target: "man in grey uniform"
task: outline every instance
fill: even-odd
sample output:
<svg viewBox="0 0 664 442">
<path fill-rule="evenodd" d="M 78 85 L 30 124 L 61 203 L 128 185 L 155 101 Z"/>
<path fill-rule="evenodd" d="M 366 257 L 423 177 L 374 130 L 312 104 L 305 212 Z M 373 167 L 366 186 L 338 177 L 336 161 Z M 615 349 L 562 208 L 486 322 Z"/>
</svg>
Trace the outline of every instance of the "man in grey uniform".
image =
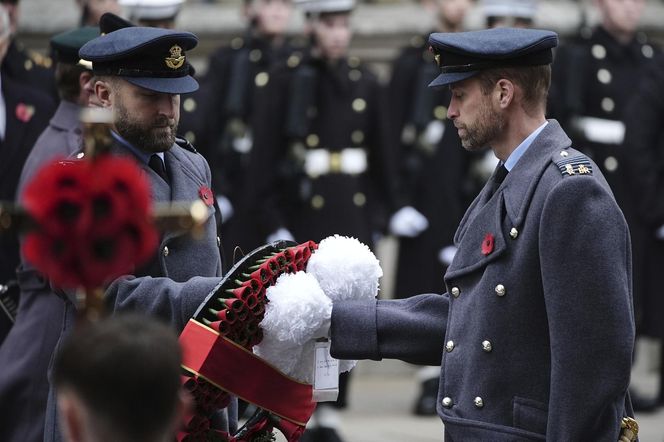
<svg viewBox="0 0 664 442">
<path fill-rule="evenodd" d="M 503 28 L 464 33 L 432 34 L 429 40 L 442 73 L 430 86 L 450 85 L 452 97 L 448 112 L 467 151 L 490 147 L 501 162 L 464 216 L 454 238 L 458 251 L 445 276 L 446 294 L 423 294 L 403 300 L 335 303 L 331 320 L 332 356 L 345 359 L 369 359 L 396 358 L 415 363 L 441 364 L 437 411 L 444 423 L 446 440 L 532 441 L 617 441 L 623 424 L 632 425 L 628 391 L 634 335 L 631 281 L 630 237 L 626 222 L 597 166 L 573 148 L 557 121 L 544 119 L 553 47 L 557 46 L 557 35 L 549 31 Z"/>
<path fill-rule="evenodd" d="M 189 143 L 175 136 L 179 119 L 180 95 L 198 89 L 186 53 L 197 45 L 198 38 L 192 33 L 145 27 L 126 27 L 101 36 L 86 43 L 79 52 L 80 57 L 91 62 L 96 81 L 94 85 L 95 95 L 102 106 L 111 109 L 115 116 L 112 133 L 115 143 L 112 153 L 134 159 L 150 182 L 153 201 L 163 203 L 202 199 L 209 207 L 210 212 L 215 212 L 210 198 L 211 174 L 207 162 Z M 152 260 L 129 275 L 118 278 L 109 285 L 105 294 L 106 305 L 114 311 L 131 310 L 147 314 L 169 323 L 179 333 L 204 299 L 221 280 L 220 239 L 217 235 L 216 216 L 210 216 L 200 237 L 195 238 L 185 231 L 166 232 L 161 236 L 158 250 Z M 54 390 L 49 393 L 44 440 L 60 440 L 56 422 Z M 221 410 L 216 417 L 215 425 L 219 430 L 234 432 L 236 428 L 236 401 L 226 410 Z M 71 329 L 75 306 L 69 293 L 61 292 L 65 308 L 62 337 Z"/>
</svg>

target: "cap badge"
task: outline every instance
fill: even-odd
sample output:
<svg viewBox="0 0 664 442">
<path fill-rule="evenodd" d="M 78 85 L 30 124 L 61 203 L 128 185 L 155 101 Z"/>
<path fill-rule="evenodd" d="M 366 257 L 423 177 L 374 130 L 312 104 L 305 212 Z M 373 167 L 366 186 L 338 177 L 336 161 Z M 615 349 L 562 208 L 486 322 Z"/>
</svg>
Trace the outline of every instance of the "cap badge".
<svg viewBox="0 0 664 442">
<path fill-rule="evenodd" d="M 441 65 L 441 55 L 431 46 L 429 46 L 429 50 L 433 55 L 434 61 L 435 59 L 436 64 L 440 69 Z"/>
<path fill-rule="evenodd" d="M 174 45 L 169 49 L 170 57 L 165 57 L 165 62 L 168 67 L 172 69 L 176 69 L 180 68 L 183 64 L 186 56 L 182 55 L 182 50 L 180 46 Z"/>
</svg>

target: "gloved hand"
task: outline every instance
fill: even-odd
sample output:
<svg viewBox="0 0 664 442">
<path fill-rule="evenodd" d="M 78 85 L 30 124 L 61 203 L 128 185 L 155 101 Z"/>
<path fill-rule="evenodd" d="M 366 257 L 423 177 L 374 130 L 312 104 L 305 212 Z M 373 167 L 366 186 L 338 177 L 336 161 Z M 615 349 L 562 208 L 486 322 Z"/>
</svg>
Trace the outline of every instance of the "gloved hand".
<svg viewBox="0 0 664 442">
<path fill-rule="evenodd" d="M 449 266 L 451 264 L 458 249 L 458 248 L 452 245 L 450 245 L 443 248 L 439 251 L 438 258 L 441 263 L 445 266 Z"/>
<path fill-rule="evenodd" d="M 664 225 L 657 229 L 655 233 L 655 237 L 659 240 L 664 240 Z"/>
<path fill-rule="evenodd" d="M 222 222 L 223 223 L 227 222 L 234 214 L 234 209 L 232 204 L 228 198 L 222 195 L 217 195 L 216 198 L 221 214 Z"/>
<path fill-rule="evenodd" d="M 281 227 L 275 231 L 267 236 L 266 241 L 268 244 L 278 240 L 287 240 L 294 241 L 294 237 L 288 229 L 284 227 Z"/>
<path fill-rule="evenodd" d="M 389 230 L 393 235 L 405 237 L 415 237 L 428 228 L 429 223 L 425 216 L 411 206 L 403 207 L 393 214 L 389 222 Z"/>
</svg>

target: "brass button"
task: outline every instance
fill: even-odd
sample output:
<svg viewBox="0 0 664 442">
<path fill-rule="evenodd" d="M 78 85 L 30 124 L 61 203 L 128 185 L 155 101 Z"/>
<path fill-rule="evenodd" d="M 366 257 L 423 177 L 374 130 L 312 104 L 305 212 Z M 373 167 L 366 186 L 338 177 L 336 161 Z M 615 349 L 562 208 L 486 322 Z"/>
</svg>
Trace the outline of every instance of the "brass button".
<svg viewBox="0 0 664 442">
<path fill-rule="evenodd" d="M 263 87 L 267 85 L 269 81 L 269 74 L 266 72 L 260 72 L 256 75 L 255 80 L 255 85 L 258 87 Z"/>
<path fill-rule="evenodd" d="M 250 61 L 255 63 L 256 62 L 260 61 L 262 57 L 262 52 L 258 49 L 254 49 L 250 51 L 249 56 Z"/>
<path fill-rule="evenodd" d="M 450 397 L 446 397 L 442 399 L 442 403 L 443 407 L 448 408 L 452 407 L 453 403 L 451 398 Z"/>
<path fill-rule="evenodd" d="M 516 239 L 517 238 L 519 233 L 518 230 L 514 227 L 512 227 L 509 233 L 509 235 L 512 239 Z"/>
<path fill-rule="evenodd" d="M 474 399 L 474 405 L 478 408 L 482 408 L 484 405 L 483 399 L 479 396 Z"/>
<path fill-rule="evenodd" d="M 356 69 L 351 69 L 349 72 L 348 76 L 351 81 L 356 82 L 360 80 L 362 76 L 362 74 L 360 70 Z"/>
<path fill-rule="evenodd" d="M 366 203 L 366 198 L 365 194 L 361 192 L 358 192 L 353 195 L 353 203 L 358 207 L 363 207 Z"/>
<path fill-rule="evenodd" d="M 319 143 L 319 139 L 318 135 L 314 134 L 311 134 L 306 137 L 306 143 L 308 147 L 313 148 L 317 147 Z"/>
<path fill-rule="evenodd" d="M 352 107 L 354 111 L 360 113 L 365 111 L 366 109 L 367 104 L 365 100 L 361 98 L 355 98 L 352 103 Z"/>
<path fill-rule="evenodd" d="M 458 298 L 460 294 L 460 289 L 458 287 L 454 287 L 451 289 L 451 293 L 453 297 Z"/>
<path fill-rule="evenodd" d="M 453 341 L 451 340 L 450 340 L 446 343 L 445 348 L 447 352 L 451 352 L 454 349 L 455 345 Z"/>
<path fill-rule="evenodd" d="M 30 60 L 25 60 L 24 65 L 25 70 L 31 70 L 33 67 L 33 62 Z"/>
<path fill-rule="evenodd" d="M 654 55 L 654 49 L 649 45 L 643 45 L 641 49 L 643 55 L 647 58 L 652 58 Z"/>
<path fill-rule="evenodd" d="M 216 237 L 217 247 L 221 247 L 221 238 L 218 236 Z"/>
<path fill-rule="evenodd" d="M 183 109 L 187 112 L 191 113 L 192 112 L 196 110 L 197 104 L 194 98 L 189 97 L 184 100 L 183 105 Z"/>
<path fill-rule="evenodd" d="M 606 49 L 601 45 L 597 44 L 592 46 L 591 51 L 592 54 L 595 59 L 604 59 L 606 56 Z"/>
<path fill-rule="evenodd" d="M 601 107 L 605 112 L 610 113 L 614 111 L 615 107 L 615 103 L 613 99 L 608 97 L 606 97 L 602 99 L 601 103 Z"/>
<path fill-rule="evenodd" d="M 613 156 L 609 156 L 605 159 L 604 163 L 604 167 L 606 171 L 611 172 L 615 172 L 618 168 L 619 164 L 617 159 Z"/>
<path fill-rule="evenodd" d="M 567 157 L 569 155 L 567 151 L 564 150 L 560 152 L 560 155 L 563 157 Z"/>
<path fill-rule="evenodd" d="M 287 63 L 288 67 L 293 68 L 297 67 L 300 63 L 301 59 L 301 57 L 295 54 L 293 54 L 287 59 Z"/>
<path fill-rule="evenodd" d="M 314 195 L 311 200 L 311 204 L 313 208 L 318 210 L 322 209 L 325 203 L 325 202 L 324 198 L 320 195 Z"/>
<path fill-rule="evenodd" d="M 447 114 L 447 107 L 440 105 L 442 106 L 436 106 L 434 109 L 433 113 L 435 118 L 439 120 L 443 120 L 446 118 Z"/>
<path fill-rule="evenodd" d="M 360 63 L 360 59 L 358 57 L 352 56 L 350 57 L 349 57 L 347 62 L 349 67 L 354 68 L 355 68 L 359 67 Z"/>
<path fill-rule="evenodd" d="M 84 152 L 78 152 L 80 153 L 76 154 L 76 158 L 79 159 L 80 159 L 84 158 L 85 154 Z"/>
<path fill-rule="evenodd" d="M 499 284 L 495 287 L 495 291 L 497 295 L 501 297 L 505 295 L 506 294 L 506 290 L 504 286 L 505 285 Z"/>
<path fill-rule="evenodd" d="M 492 344 L 490 341 L 486 340 L 482 342 L 482 347 L 485 352 L 491 352 L 492 350 Z"/>
<path fill-rule="evenodd" d="M 170 252 L 168 247 L 166 246 L 164 246 L 163 251 L 163 256 L 167 257 L 168 255 L 169 257 Z"/>
<path fill-rule="evenodd" d="M 612 79 L 612 75 L 609 70 L 603 68 L 598 70 L 597 74 L 597 78 L 600 83 L 604 84 L 608 84 L 610 83 Z"/>
<path fill-rule="evenodd" d="M 364 132 L 361 130 L 354 130 L 351 134 L 351 140 L 355 145 L 359 145 L 364 142 L 365 137 Z"/>
<path fill-rule="evenodd" d="M 241 48 L 242 46 L 243 48 L 244 43 L 243 39 L 239 37 L 238 37 L 231 39 L 231 47 L 236 50 Z"/>
<path fill-rule="evenodd" d="M 196 139 L 195 134 L 193 131 L 188 131 L 184 134 L 184 138 L 191 143 L 194 144 Z"/>
</svg>

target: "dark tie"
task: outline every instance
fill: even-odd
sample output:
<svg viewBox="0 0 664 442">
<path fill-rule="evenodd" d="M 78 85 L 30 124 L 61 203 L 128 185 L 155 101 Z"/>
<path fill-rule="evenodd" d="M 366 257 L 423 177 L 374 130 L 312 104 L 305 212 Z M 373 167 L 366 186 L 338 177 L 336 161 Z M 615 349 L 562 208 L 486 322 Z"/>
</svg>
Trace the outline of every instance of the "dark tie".
<svg viewBox="0 0 664 442">
<path fill-rule="evenodd" d="M 494 176 L 494 180 L 491 194 L 492 196 L 495 192 L 500 186 L 509 172 L 508 171 L 502 163 L 497 169 Z"/>
<path fill-rule="evenodd" d="M 156 154 L 152 154 L 150 158 L 148 164 L 152 170 L 156 172 L 166 183 L 169 183 L 169 179 L 167 174 L 163 160 Z"/>
</svg>

